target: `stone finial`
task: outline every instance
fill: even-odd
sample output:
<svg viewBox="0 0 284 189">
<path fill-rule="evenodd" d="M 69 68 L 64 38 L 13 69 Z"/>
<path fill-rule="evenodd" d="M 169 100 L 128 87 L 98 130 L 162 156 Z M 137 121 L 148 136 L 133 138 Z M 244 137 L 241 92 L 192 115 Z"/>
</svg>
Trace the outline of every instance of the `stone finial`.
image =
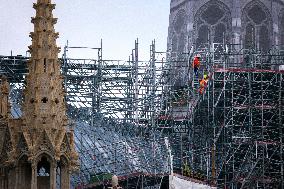
<svg viewBox="0 0 284 189">
<path fill-rule="evenodd" d="M 117 187 L 118 185 L 118 177 L 115 175 L 113 175 L 112 178 L 112 187 Z"/>
<path fill-rule="evenodd" d="M 9 110 L 9 103 L 8 99 L 9 99 L 10 86 L 8 82 L 6 77 L 4 76 L 1 77 L 0 92 L 0 117 L 3 118 L 8 118 Z"/>
</svg>

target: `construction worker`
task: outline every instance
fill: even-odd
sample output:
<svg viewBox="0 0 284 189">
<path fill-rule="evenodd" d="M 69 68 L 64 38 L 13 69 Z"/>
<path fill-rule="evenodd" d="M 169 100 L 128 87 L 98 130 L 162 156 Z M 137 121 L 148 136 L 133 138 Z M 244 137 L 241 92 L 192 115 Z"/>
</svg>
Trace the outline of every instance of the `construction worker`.
<svg viewBox="0 0 284 189">
<path fill-rule="evenodd" d="M 189 165 L 186 163 L 185 162 L 183 169 L 183 175 L 186 176 L 190 177 L 191 175 L 191 171 Z"/>
<path fill-rule="evenodd" d="M 203 78 L 206 80 L 208 80 L 209 76 L 208 78 L 208 74 L 207 71 L 204 71 Z"/>
<path fill-rule="evenodd" d="M 200 85 L 199 92 L 200 95 L 202 95 L 207 85 L 209 78 L 207 74 L 204 74 L 203 79 L 199 81 Z"/>
<path fill-rule="evenodd" d="M 200 66 L 200 62 L 201 56 L 202 55 L 198 54 L 194 57 L 193 64 L 193 66 L 192 64 L 194 71 L 194 72 L 197 78 L 198 78 L 198 71 Z"/>
</svg>

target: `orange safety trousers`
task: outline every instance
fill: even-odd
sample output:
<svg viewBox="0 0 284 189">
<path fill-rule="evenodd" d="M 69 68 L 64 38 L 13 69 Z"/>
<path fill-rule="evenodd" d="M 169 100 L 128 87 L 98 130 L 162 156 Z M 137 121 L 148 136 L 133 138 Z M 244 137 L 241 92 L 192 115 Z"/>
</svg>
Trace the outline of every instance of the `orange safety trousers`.
<svg viewBox="0 0 284 189">
<path fill-rule="evenodd" d="M 200 85 L 199 92 L 200 94 L 204 94 L 203 93 L 207 84 L 207 81 L 203 79 L 200 81 Z"/>
</svg>

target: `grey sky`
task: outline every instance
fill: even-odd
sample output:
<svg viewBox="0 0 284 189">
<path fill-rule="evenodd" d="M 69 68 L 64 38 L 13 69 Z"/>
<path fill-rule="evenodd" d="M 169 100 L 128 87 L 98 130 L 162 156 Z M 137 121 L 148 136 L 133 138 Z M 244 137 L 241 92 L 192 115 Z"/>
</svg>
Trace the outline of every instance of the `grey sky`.
<svg viewBox="0 0 284 189">
<path fill-rule="evenodd" d="M 98 47 L 100 43 L 100 39 L 103 38 L 103 55 L 105 59 L 126 59 L 134 46 L 134 41 L 138 36 L 141 59 L 148 60 L 149 54 L 149 46 L 152 40 L 156 38 L 158 50 L 166 50 L 166 45 L 167 37 L 170 0 L 51 0 L 57 5 L 53 15 L 59 19 L 56 25 L 56 31 L 60 33 L 60 37 L 56 42 L 62 49 L 68 39 L 70 46 L 79 46 Z M 0 55 L 9 55 L 12 49 L 14 54 L 26 54 L 27 46 L 31 44 L 29 33 L 34 29 L 29 19 L 36 14 L 31 5 L 37 0 L 0 0 Z M 88 58 L 95 57 L 95 52 L 87 50 L 74 50 L 69 53 L 71 57 Z"/>
</svg>

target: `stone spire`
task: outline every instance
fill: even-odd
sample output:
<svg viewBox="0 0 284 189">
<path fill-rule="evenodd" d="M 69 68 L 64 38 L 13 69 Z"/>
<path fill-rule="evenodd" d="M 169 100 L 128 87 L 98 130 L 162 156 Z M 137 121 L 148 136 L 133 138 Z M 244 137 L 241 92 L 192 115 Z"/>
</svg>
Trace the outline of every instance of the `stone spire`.
<svg viewBox="0 0 284 189">
<path fill-rule="evenodd" d="M 55 4 L 51 4 L 50 0 L 38 0 L 33 6 L 36 11 L 36 16 L 32 18 L 32 22 L 34 25 L 34 32 L 29 33 L 32 40 L 32 44 L 29 48 L 31 54 L 31 58 L 28 63 L 28 67 L 29 73 L 26 79 L 27 85 L 24 94 L 24 108 L 23 108 L 25 124 L 30 127 L 60 129 L 65 126 L 66 126 L 67 122 L 64 98 L 63 82 L 63 78 L 60 72 L 60 63 L 58 59 L 58 54 L 60 51 L 56 44 L 56 39 L 58 38 L 59 34 L 55 32 L 54 25 L 57 21 L 57 18 L 53 18 L 52 12 L 55 7 Z"/>
<path fill-rule="evenodd" d="M 60 183 L 61 189 L 70 189 L 70 174 L 78 167 L 78 155 L 75 150 L 73 131 L 67 129 L 67 123 L 66 108 L 64 100 L 63 78 L 60 72 L 60 64 L 58 57 L 59 49 L 56 44 L 56 40 L 59 34 L 55 32 L 54 27 L 57 19 L 53 17 L 52 12 L 55 7 L 49 0 L 39 0 L 33 6 L 36 11 L 36 16 L 31 20 L 34 25 L 34 30 L 30 35 L 33 44 L 29 46 L 31 57 L 28 63 L 28 67 L 29 73 L 26 78 L 26 87 L 24 92 L 23 117 L 18 119 L 11 119 L 7 118 L 7 103 L 8 89 L 5 88 L 6 84 L 1 87 L 1 114 L 5 122 L 1 123 L 0 134 L 1 138 L 0 145 L 0 171 L 5 176 L 0 177 L 0 189 L 7 189 L 15 188 L 20 189 L 56 189 L 56 183 Z M 58 168 L 61 171 L 57 172 Z"/>
<path fill-rule="evenodd" d="M 73 131 L 67 129 L 67 123 L 66 108 L 64 100 L 63 78 L 60 72 L 60 63 L 58 59 L 59 49 L 56 44 L 56 40 L 58 36 L 54 29 L 54 25 L 58 19 L 53 18 L 52 12 L 55 7 L 49 0 L 39 0 L 33 6 L 36 11 L 36 16 L 31 20 L 34 25 L 34 30 L 30 35 L 33 44 L 29 47 L 31 55 L 28 65 L 29 73 L 26 78 L 26 87 L 24 92 L 23 117 L 18 119 L 10 119 L 7 115 L 8 84 L 4 82 L 1 86 L 1 113 L 2 117 L 0 125 L 0 175 L 0 189 L 56 189 L 56 183 L 60 183 L 61 189 L 70 189 L 70 174 L 78 167 L 78 155 L 75 150 Z"/>
</svg>

